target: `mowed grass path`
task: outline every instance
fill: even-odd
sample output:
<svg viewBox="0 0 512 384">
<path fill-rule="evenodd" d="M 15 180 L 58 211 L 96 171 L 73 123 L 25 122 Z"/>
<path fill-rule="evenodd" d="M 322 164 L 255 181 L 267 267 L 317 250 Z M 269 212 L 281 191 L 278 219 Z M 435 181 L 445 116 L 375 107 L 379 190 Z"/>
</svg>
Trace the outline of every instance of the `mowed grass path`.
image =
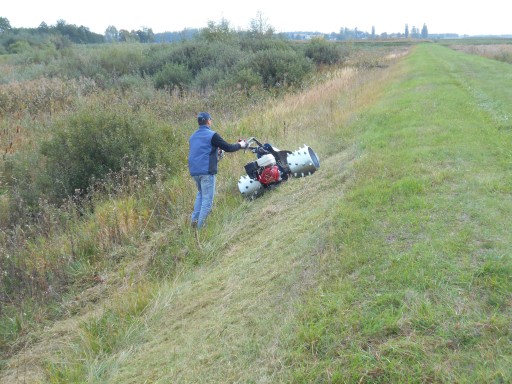
<svg viewBox="0 0 512 384">
<path fill-rule="evenodd" d="M 400 64 L 401 78 L 390 86 L 385 97 L 362 117 L 352 129 L 363 154 L 355 166 L 355 181 L 340 201 L 331 236 L 332 258 L 323 275 L 324 280 L 303 305 L 294 345 L 295 351 L 289 362 L 295 382 L 466 382 L 470 383 L 512 382 L 512 180 L 512 66 L 478 57 L 461 54 L 439 46 L 421 45 Z"/>
</svg>

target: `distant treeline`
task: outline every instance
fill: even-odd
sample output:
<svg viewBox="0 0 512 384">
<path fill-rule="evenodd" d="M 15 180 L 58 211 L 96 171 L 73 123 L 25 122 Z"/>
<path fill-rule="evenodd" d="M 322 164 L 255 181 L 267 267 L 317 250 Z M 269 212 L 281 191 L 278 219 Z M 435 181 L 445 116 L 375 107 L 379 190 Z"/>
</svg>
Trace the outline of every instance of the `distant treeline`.
<svg viewBox="0 0 512 384">
<path fill-rule="evenodd" d="M 11 28 L 8 20 L 4 18 L 0 17 L 0 54 L 11 53 L 19 53 L 30 47 L 49 45 L 53 45 L 59 48 L 70 43 L 83 44 L 91 44 L 102 43 L 106 40 L 103 35 L 92 32 L 87 27 L 68 24 L 62 20 L 58 21 L 56 25 L 50 26 L 43 22 L 36 28 Z"/>
<path fill-rule="evenodd" d="M 55 25 L 47 25 L 44 21 L 36 28 L 12 28 L 7 18 L 0 17 L 0 54 L 13 53 L 20 53 L 32 47 L 53 45 L 57 48 L 71 44 L 89 44 L 127 42 L 152 43 L 171 43 L 194 39 L 203 29 L 185 29 L 181 31 L 154 33 L 152 29 L 146 27 L 136 30 L 117 29 L 114 25 L 107 27 L 104 34 L 92 33 L 88 27 L 68 24 L 63 20 L 59 20 Z M 421 30 L 413 26 L 410 32 L 407 24 L 403 33 L 395 33 L 389 34 L 385 32 L 377 34 L 373 26 L 371 32 L 361 31 L 357 29 L 340 28 L 339 32 L 326 33 L 302 31 L 296 32 L 285 32 L 278 34 L 280 38 L 292 40 L 309 40 L 315 38 L 321 38 L 334 41 L 361 40 L 399 38 L 432 38 L 459 37 L 455 34 L 437 35 L 429 35 L 425 24 Z M 231 28 L 228 21 L 223 20 L 218 23 L 210 22 L 205 29 L 220 33 L 228 32 L 233 35 L 245 36 L 258 35 L 276 35 L 273 28 L 266 24 L 253 24 L 248 31 L 235 30 Z"/>
</svg>

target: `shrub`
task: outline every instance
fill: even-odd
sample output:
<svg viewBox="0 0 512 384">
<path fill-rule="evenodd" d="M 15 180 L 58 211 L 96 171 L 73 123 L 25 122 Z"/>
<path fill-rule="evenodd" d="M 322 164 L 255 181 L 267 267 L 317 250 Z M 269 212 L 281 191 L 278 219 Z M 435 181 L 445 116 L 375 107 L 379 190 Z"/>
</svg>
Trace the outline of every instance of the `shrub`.
<svg viewBox="0 0 512 384">
<path fill-rule="evenodd" d="M 201 41 L 196 41 L 192 42 L 189 42 L 179 45 L 176 49 L 172 51 L 168 58 L 169 62 L 180 64 L 186 66 L 195 77 L 203 68 L 210 66 L 214 63 L 217 56 L 217 47 L 222 43 L 215 43 L 211 44 Z"/>
<path fill-rule="evenodd" d="M 108 75 L 104 68 L 102 68 L 99 62 L 90 51 L 87 50 L 83 47 L 73 47 L 59 60 L 46 68 L 46 75 L 49 77 L 58 77 L 68 79 L 78 79 L 84 77 L 97 80 L 99 78 L 106 78 Z"/>
<path fill-rule="evenodd" d="M 228 89 L 237 89 L 245 91 L 247 93 L 254 88 L 261 87 L 263 83 L 262 77 L 251 68 L 246 67 L 233 72 L 226 76 L 224 80 L 219 83 L 220 87 Z"/>
<path fill-rule="evenodd" d="M 40 64 L 46 64 L 50 63 L 55 60 L 59 57 L 59 53 L 56 47 L 52 44 L 46 44 L 23 52 L 26 57 L 23 61 L 27 63 Z"/>
<path fill-rule="evenodd" d="M 9 52 L 16 54 L 23 53 L 28 51 L 31 49 L 30 45 L 27 41 L 23 40 L 19 40 L 15 42 L 11 44 L 10 44 L 8 48 Z"/>
<path fill-rule="evenodd" d="M 206 42 L 195 41 L 191 42 L 186 42 L 175 47 L 170 53 L 166 59 L 166 63 L 173 63 L 182 65 L 188 68 L 194 76 L 201 71 L 201 69 L 211 64 L 214 58 L 215 54 L 212 48 L 211 49 Z"/>
<path fill-rule="evenodd" d="M 96 110 L 92 108 L 84 108 L 68 119 L 60 122 L 55 129 L 55 133 L 52 138 L 42 143 L 41 150 L 45 165 L 43 171 L 47 179 L 52 181 L 42 189 L 49 189 L 50 195 L 54 198 L 62 198 L 77 193 L 83 193 L 90 187 L 93 180 L 101 180 L 109 173 L 128 168 L 135 172 L 142 167 L 150 168 L 162 165 L 170 169 L 174 158 L 172 147 L 176 144 L 174 136 L 169 128 L 140 112 L 135 114 L 127 107 L 117 106 L 114 110 Z"/>
<path fill-rule="evenodd" d="M 1 227 L 9 227 L 32 217 L 35 215 L 36 207 L 41 196 L 35 180 L 42 177 L 40 159 L 38 153 L 33 151 L 21 151 L 5 158 L 2 171 L 5 177 L 6 182 L 9 187 L 9 193 L 6 197 L 9 203 L 7 212 L 5 212 L 6 217 L 2 220 Z"/>
<path fill-rule="evenodd" d="M 219 42 L 207 43 L 203 41 L 194 41 L 176 45 L 170 50 L 165 47 L 150 49 L 150 57 L 142 68 L 143 73 L 154 76 L 155 87 L 160 89 L 177 87 L 183 89 L 185 85 L 192 83 L 201 91 L 214 86 L 225 78 L 226 74 L 236 70 L 240 62 L 247 60 L 247 53 L 242 52 L 239 46 L 233 43 Z"/>
<path fill-rule="evenodd" d="M 143 62 L 141 66 L 141 72 L 145 75 L 152 76 L 156 73 L 166 64 L 170 62 L 169 57 L 172 51 L 176 48 L 176 44 L 155 44 L 149 46 L 147 53 Z"/>
<path fill-rule="evenodd" d="M 305 52 L 306 57 L 310 58 L 316 64 L 336 64 L 342 61 L 343 57 L 342 52 L 338 45 L 335 43 L 329 42 L 324 39 L 314 38 L 306 45 Z"/>
<path fill-rule="evenodd" d="M 107 49 L 101 49 L 98 58 L 100 65 L 107 73 L 119 75 L 125 75 L 137 73 L 139 72 L 144 60 L 144 51 L 140 44 L 135 44 L 131 45 L 127 44 L 122 46 L 118 45 L 109 46 Z"/>
<path fill-rule="evenodd" d="M 210 44 L 209 46 L 213 51 L 213 59 L 210 61 L 209 66 L 213 66 L 225 72 L 227 72 L 233 69 L 242 61 L 248 57 L 248 53 L 242 51 L 238 45 L 234 45 L 222 44 Z"/>
<path fill-rule="evenodd" d="M 190 84 L 193 78 L 192 74 L 184 65 L 180 64 L 166 64 L 155 76 L 154 80 L 156 89 L 169 89 L 172 93 L 172 91 L 176 86 L 179 90 L 181 94 L 186 86 Z"/>
<path fill-rule="evenodd" d="M 212 88 L 224 78 L 225 74 L 219 69 L 215 67 L 207 67 L 202 70 L 195 78 L 194 83 L 199 90 L 203 92 L 210 88 Z"/>
<path fill-rule="evenodd" d="M 306 76 L 312 72 L 313 68 L 311 60 L 303 56 L 291 49 L 286 50 L 276 49 L 271 49 L 267 50 L 259 51 L 254 55 L 254 60 L 250 63 L 250 67 L 261 76 L 263 82 L 266 87 L 276 87 L 292 85 L 298 85 Z"/>
<path fill-rule="evenodd" d="M 282 50 L 290 50 L 290 43 L 286 40 L 270 38 L 256 38 L 249 36 L 245 36 L 247 37 L 242 38 L 240 42 L 241 49 L 246 52 L 250 52 L 254 53 L 259 51 L 263 51 L 271 49 Z"/>
</svg>

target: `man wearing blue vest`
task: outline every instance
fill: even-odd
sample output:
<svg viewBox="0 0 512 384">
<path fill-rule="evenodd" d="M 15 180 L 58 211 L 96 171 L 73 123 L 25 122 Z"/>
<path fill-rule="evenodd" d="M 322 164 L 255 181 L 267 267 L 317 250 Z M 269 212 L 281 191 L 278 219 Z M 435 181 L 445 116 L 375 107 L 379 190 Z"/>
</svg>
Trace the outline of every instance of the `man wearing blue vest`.
<svg viewBox="0 0 512 384">
<path fill-rule="evenodd" d="M 196 184 L 198 190 L 191 219 L 193 227 L 201 228 L 212 208 L 215 192 L 215 179 L 217 172 L 219 148 L 227 152 L 234 152 L 246 147 L 248 143 L 244 140 L 234 144 L 229 144 L 217 133 L 211 129 L 212 119 L 209 113 L 205 112 L 200 112 L 197 117 L 199 128 L 189 137 L 189 151 L 188 164 L 190 173 Z"/>
</svg>

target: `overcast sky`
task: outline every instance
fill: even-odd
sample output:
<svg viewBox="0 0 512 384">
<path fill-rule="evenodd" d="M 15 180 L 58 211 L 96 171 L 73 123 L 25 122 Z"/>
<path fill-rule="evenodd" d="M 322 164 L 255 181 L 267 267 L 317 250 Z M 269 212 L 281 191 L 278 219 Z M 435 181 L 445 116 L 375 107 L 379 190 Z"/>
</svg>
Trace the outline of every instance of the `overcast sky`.
<svg viewBox="0 0 512 384">
<path fill-rule="evenodd" d="M 39 26 L 43 21 L 54 26 L 58 20 L 63 20 L 68 24 L 82 25 L 97 33 L 104 34 L 106 28 L 113 24 L 117 29 L 136 30 L 144 27 L 152 29 L 154 33 L 169 31 L 180 31 L 186 28 L 202 28 L 207 26 L 208 21 L 218 22 L 225 18 L 234 29 L 249 29 L 250 22 L 260 12 L 268 24 L 278 32 L 303 31 L 315 31 L 324 33 L 339 32 L 342 27 L 370 32 L 373 25 L 377 34 L 399 32 L 403 33 L 407 23 L 410 31 L 413 26 L 421 30 L 424 23 L 430 33 L 456 33 L 460 35 L 498 34 L 512 34 L 512 21 L 507 0 L 488 0 L 484 2 L 453 0 L 426 0 L 422 1 L 404 0 L 311 0 L 307 1 L 257 0 L 252 1 L 230 0 L 161 1 L 157 0 L 136 1 L 98 0 L 77 1 L 67 0 L 1 0 L 0 16 L 8 19 L 13 28 L 31 28 Z"/>
</svg>

